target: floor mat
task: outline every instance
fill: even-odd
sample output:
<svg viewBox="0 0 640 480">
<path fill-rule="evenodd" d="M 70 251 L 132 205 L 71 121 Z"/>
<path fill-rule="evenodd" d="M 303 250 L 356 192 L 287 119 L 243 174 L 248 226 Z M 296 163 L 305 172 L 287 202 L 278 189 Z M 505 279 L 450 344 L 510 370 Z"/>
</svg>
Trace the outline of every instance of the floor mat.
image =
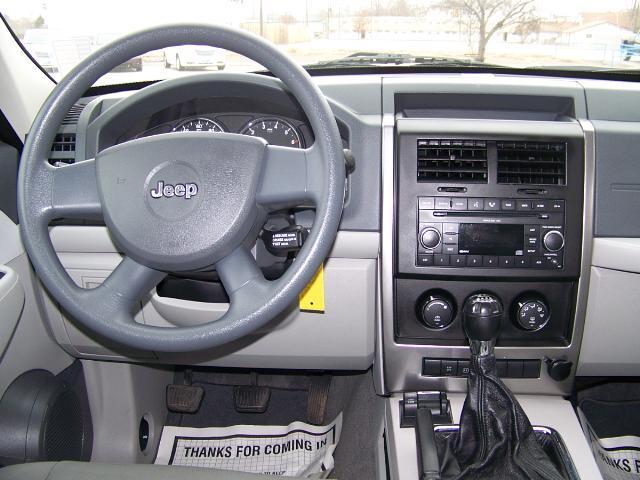
<svg viewBox="0 0 640 480">
<path fill-rule="evenodd" d="M 166 426 L 163 430 L 155 464 L 208 468 L 284 476 L 303 476 L 309 478 L 326 478 L 334 468 L 333 453 L 339 441 L 342 427 L 342 414 L 327 426 L 317 426 L 297 421 L 286 426 L 273 426 L 239 425 L 228 427 L 191 428 Z"/>
<path fill-rule="evenodd" d="M 612 384 L 595 387 L 579 394 L 578 415 L 584 431 L 590 443 L 604 480 L 640 480 L 640 399 L 637 399 L 638 389 L 630 384 Z"/>
<path fill-rule="evenodd" d="M 234 408 L 233 385 L 249 385 L 254 382 L 249 375 L 225 371 L 197 370 L 193 371 L 193 384 L 204 386 L 205 392 L 200 410 L 194 414 L 169 413 L 166 425 L 192 427 L 222 427 L 245 424 L 260 425 L 287 425 L 296 421 L 308 422 L 308 375 L 275 375 L 260 374 L 258 384 L 271 386 L 271 397 L 267 411 L 263 414 L 238 413 Z M 368 371 L 359 373 L 333 374 L 325 414 L 325 423 L 337 417 L 343 411 L 342 432 L 340 442 L 334 454 L 335 468 L 331 476 L 341 480 L 359 480 L 376 478 L 377 465 L 375 455 L 381 433 L 377 419 L 382 415 L 381 400 L 374 392 L 372 373 Z M 182 384 L 184 380 L 183 373 L 177 372 L 175 384 Z"/>
</svg>

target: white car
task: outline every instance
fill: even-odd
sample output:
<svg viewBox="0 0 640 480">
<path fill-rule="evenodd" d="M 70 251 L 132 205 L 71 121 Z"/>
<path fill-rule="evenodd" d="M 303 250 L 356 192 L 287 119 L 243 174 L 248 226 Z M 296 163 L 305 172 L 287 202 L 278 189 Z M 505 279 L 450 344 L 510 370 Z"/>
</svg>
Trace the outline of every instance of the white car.
<svg viewBox="0 0 640 480">
<path fill-rule="evenodd" d="M 183 46 L 170 47 L 164 49 L 165 63 L 165 68 L 176 68 L 177 70 L 194 69 L 202 69 L 214 67 L 222 71 L 226 66 L 225 61 L 225 55 L 223 50 L 211 47 L 198 45 L 181 45 Z"/>
</svg>

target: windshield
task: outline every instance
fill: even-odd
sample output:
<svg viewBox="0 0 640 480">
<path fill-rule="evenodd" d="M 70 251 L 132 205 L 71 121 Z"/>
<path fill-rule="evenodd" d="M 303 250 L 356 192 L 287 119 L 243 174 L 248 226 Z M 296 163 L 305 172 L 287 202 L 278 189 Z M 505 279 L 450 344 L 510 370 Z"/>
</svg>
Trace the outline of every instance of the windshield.
<svg viewBox="0 0 640 480">
<path fill-rule="evenodd" d="M 242 28 L 267 38 L 308 69 L 331 69 L 386 66 L 419 67 L 458 66 L 588 70 L 633 72 L 640 67 L 639 0 L 270 0 L 157 0 L 153 2 L 118 0 L 99 2 L 88 0 L 0 0 L 0 12 L 31 55 L 55 80 L 60 78 L 90 52 L 134 30 L 175 22 L 210 22 Z M 128 61 L 100 80 L 100 85 L 162 79 L 196 71 L 257 71 L 262 67 L 239 55 L 213 48 L 187 45 L 154 51 Z"/>
</svg>

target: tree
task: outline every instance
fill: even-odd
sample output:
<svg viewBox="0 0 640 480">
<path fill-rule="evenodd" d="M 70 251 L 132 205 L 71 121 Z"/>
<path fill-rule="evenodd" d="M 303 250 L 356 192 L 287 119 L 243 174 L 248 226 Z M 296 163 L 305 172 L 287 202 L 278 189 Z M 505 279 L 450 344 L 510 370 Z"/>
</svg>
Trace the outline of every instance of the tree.
<svg viewBox="0 0 640 480">
<path fill-rule="evenodd" d="M 367 33 L 371 28 L 371 12 L 368 10 L 361 10 L 355 15 L 353 22 L 353 28 L 355 32 L 357 32 L 360 39 L 365 39 Z"/>
<path fill-rule="evenodd" d="M 541 29 L 541 19 L 537 17 L 532 17 L 531 19 L 523 22 L 516 26 L 514 30 L 514 33 L 520 36 L 520 42 L 525 43 L 528 41 L 529 37 L 535 34 L 539 34 Z"/>
<path fill-rule="evenodd" d="M 471 27 L 477 34 L 477 47 L 476 60 L 481 62 L 485 61 L 486 48 L 489 41 L 496 32 L 505 28 L 516 26 L 529 22 L 535 17 L 535 0 L 447 0 L 444 5 L 460 16 L 464 15 L 469 22 Z"/>
</svg>

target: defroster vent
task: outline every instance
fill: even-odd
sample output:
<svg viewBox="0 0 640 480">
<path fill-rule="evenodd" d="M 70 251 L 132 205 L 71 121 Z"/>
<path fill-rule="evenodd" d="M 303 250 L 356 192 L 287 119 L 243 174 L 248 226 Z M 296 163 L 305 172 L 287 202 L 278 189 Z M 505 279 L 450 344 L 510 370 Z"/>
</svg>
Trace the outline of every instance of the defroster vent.
<svg viewBox="0 0 640 480">
<path fill-rule="evenodd" d="M 507 184 L 566 185 L 566 144 L 559 142 L 554 143 L 542 142 L 501 142 L 496 142 L 497 154 L 498 183 Z"/>
<path fill-rule="evenodd" d="M 417 143 L 417 181 L 422 182 L 452 182 L 487 183 L 487 141 L 469 140 L 423 139 L 419 139 Z"/>
</svg>

